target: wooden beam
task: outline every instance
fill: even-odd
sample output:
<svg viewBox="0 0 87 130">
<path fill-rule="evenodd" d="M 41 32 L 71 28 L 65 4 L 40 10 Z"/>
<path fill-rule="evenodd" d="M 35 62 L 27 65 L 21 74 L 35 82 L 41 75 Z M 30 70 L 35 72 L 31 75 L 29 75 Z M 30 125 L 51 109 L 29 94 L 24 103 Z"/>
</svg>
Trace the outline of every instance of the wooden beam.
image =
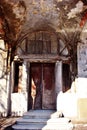
<svg viewBox="0 0 87 130">
<path fill-rule="evenodd" d="M 59 56 L 55 54 L 41 54 L 43 55 L 39 54 L 29 54 L 31 55 L 27 54 L 29 55 L 23 55 L 15 56 L 14 60 L 20 60 L 18 59 L 22 60 L 21 59 L 23 60 L 24 59 L 30 62 L 56 62 L 58 60 L 65 61 L 69 61 L 70 59 L 70 57 L 67 57 Z"/>
</svg>

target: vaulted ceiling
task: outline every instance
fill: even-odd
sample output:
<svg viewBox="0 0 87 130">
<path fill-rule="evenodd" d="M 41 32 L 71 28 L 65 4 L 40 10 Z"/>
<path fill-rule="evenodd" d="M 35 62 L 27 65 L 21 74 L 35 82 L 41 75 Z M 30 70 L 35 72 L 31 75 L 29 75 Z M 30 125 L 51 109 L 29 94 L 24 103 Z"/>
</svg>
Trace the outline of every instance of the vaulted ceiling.
<svg viewBox="0 0 87 130">
<path fill-rule="evenodd" d="M 85 24 L 87 19 L 87 0 L 0 0 L 0 37 L 2 37 L 9 43 L 13 45 L 15 45 L 14 43 L 21 37 L 25 34 L 31 31 L 33 31 L 43 29 L 49 30 L 52 29 L 61 37 L 66 36 L 67 34 L 67 39 L 70 39 L 71 36 L 78 36 Z"/>
</svg>

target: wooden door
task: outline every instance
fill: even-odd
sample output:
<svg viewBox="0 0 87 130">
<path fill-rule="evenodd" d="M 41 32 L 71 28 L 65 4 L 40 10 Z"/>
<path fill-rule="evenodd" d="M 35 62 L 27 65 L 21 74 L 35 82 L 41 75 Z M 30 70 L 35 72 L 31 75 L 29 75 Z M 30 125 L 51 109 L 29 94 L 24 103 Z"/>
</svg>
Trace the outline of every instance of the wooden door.
<svg viewBox="0 0 87 130">
<path fill-rule="evenodd" d="M 36 94 L 35 98 L 34 109 L 55 109 L 56 104 L 55 95 L 55 82 L 54 78 L 55 80 L 54 74 L 55 76 L 54 72 L 55 64 L 49 63 L 32 63 L 30 69 L 31 67 L 31 72 L 30 70 L 31 76 L 31 82 L 33 79 L 34 84 L 36 87 Z"/>
<path fill-rule="evenodd" d="M 54 77 L 55 73 L 54 72 L 55 64 L 50 63 L 52 64 L 48 63 L 47 64 L 43 64 L 43 91 L 42 95 L 43 93 L 42 98 L 43 96 L 42 101 L 42 108 L 45 109 L 55 109 L 56 107 L 55 91 L 55 75 Z"/>
<path fill-rule="evenodd" d="M 33 79 L 34 87 L 35 91 L 36 91 L 34 105 L 34 109 L 42 109 L 42 69 L 41 64 L 37 63 L 32 63 L 30 69 L 31 67 L 31 72 L 30 70 L 31 76 L 31 89 L 32 87 L 32 81 Z"/>
</svg>

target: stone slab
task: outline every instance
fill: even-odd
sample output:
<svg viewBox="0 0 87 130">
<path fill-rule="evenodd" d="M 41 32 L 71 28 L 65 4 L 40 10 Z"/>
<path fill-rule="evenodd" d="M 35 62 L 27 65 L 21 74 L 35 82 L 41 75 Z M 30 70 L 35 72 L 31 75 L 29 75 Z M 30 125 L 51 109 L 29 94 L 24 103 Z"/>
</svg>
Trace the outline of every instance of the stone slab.
<svg viewBox="0 0 87 130">
<path fill-rule="evenodd" d="M 77 102 L 77 108 L 78 118 L 81 119 L 87 119 L 87 98 L 79 98 Z"/>
<path fill-rule="evenodd" d="M 35 119 L 31 118 L 33 119 L 26 119 L 20 118 L 17 120 L 17 124 L 23 124 L 21 125 L 26 124 L 32 124 L 30 123 L 34 124 L 37 123 L 42 124 L 46 124 L 46 123 L 48 119 L 42 118 L 38 119 L 40 118 Z"/>
<path fill-rule="evenodd" d="M 47 118 L 47 119 L 51 117 L 51 115 L 56 111 L 54 110 L 31 110 L 28 112 L 24 113 L 23 118 Z"/>
<path fill-rule="evenodd" d="M 40 130 L 45 126 L 42 124 L 34 124 L 36 125 L 31 124 L 29 125 L 14 125 L 11 127 L 15 130 Z"/>
</svg>

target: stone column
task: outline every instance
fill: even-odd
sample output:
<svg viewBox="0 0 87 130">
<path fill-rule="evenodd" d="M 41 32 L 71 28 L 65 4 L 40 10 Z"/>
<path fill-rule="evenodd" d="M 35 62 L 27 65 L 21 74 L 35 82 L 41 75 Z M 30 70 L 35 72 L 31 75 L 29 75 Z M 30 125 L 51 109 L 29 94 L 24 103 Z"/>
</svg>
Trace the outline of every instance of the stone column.
<svg viewBox="0 0 87 130">
<path fill-rule="evenodd" d="M 55 65 L 55 88 L 56 94 L 57 96 L 59 92 L 62 91 L 62 61 L 57 61 Z"/>
<path fill-rule="evenodd" d="M 22 95 L 20 95 L 22 103 L 21 101 L 21 103 L 22 111 L 25 112 L 27 111 L 27 104 L 28 100 L 27 89 L 27 84 L 28 86 L 27 79 L 27 72 L 28 74 L 27 69 L 27 61 L 25 59 L 22 65 L 23 66 L 22 69 L 22 90 L 20 94 Z"/>
<path fill-rule="evenodd" d="M 87 99 L 87 43 L 81 44 L 83 43 L 78 43 L 78 47 L 77 51 L 78 57 L 78 78 L 76 79 L 77 83 L 76 81 L 77 85 L 77 86 L 76 90 L 78 94 L 79 97 L 86 97 Z"/>
<path fill-rule="evenodd" d="M 78 59 L 78 77 L 86 77 L 87 79 L 87 43 L 81 44 L 83 43 L 78 43 L 77 53 Z"/>
<path fill-rule="evenodd" d="M 22 91 L 23 93 L 27 92 L 27 61 L 24 61 L 23 64 L 22 77 Z"/>
<path fill-rule="evenodd" d="M 14 75 L 15 77 L 14 73 L 15 69 L 14 71 L 14 60 L 11 64 L 11 93 L 13 93 L 14 89 Z"/>
<path fill-rule="evenodd" d="M 30 81 L 31 83 L 30 78 L 30 62 L 28 60 L 27 65 L 28 72 L 27 75 L 27 91 L 28 97 L 27 104 L 27 108 L 28 110 L 32 109 L 32 101 L 31 92 L 31 88 Z"/>
<path fill-rule="evenodd" d="M 56 100 L 56 107 L 58 111 L 58 96 L 60 91 L 62 91 L 62 61 L 57 61 L 55 65 L 55 86 Z"/>
</svg>

